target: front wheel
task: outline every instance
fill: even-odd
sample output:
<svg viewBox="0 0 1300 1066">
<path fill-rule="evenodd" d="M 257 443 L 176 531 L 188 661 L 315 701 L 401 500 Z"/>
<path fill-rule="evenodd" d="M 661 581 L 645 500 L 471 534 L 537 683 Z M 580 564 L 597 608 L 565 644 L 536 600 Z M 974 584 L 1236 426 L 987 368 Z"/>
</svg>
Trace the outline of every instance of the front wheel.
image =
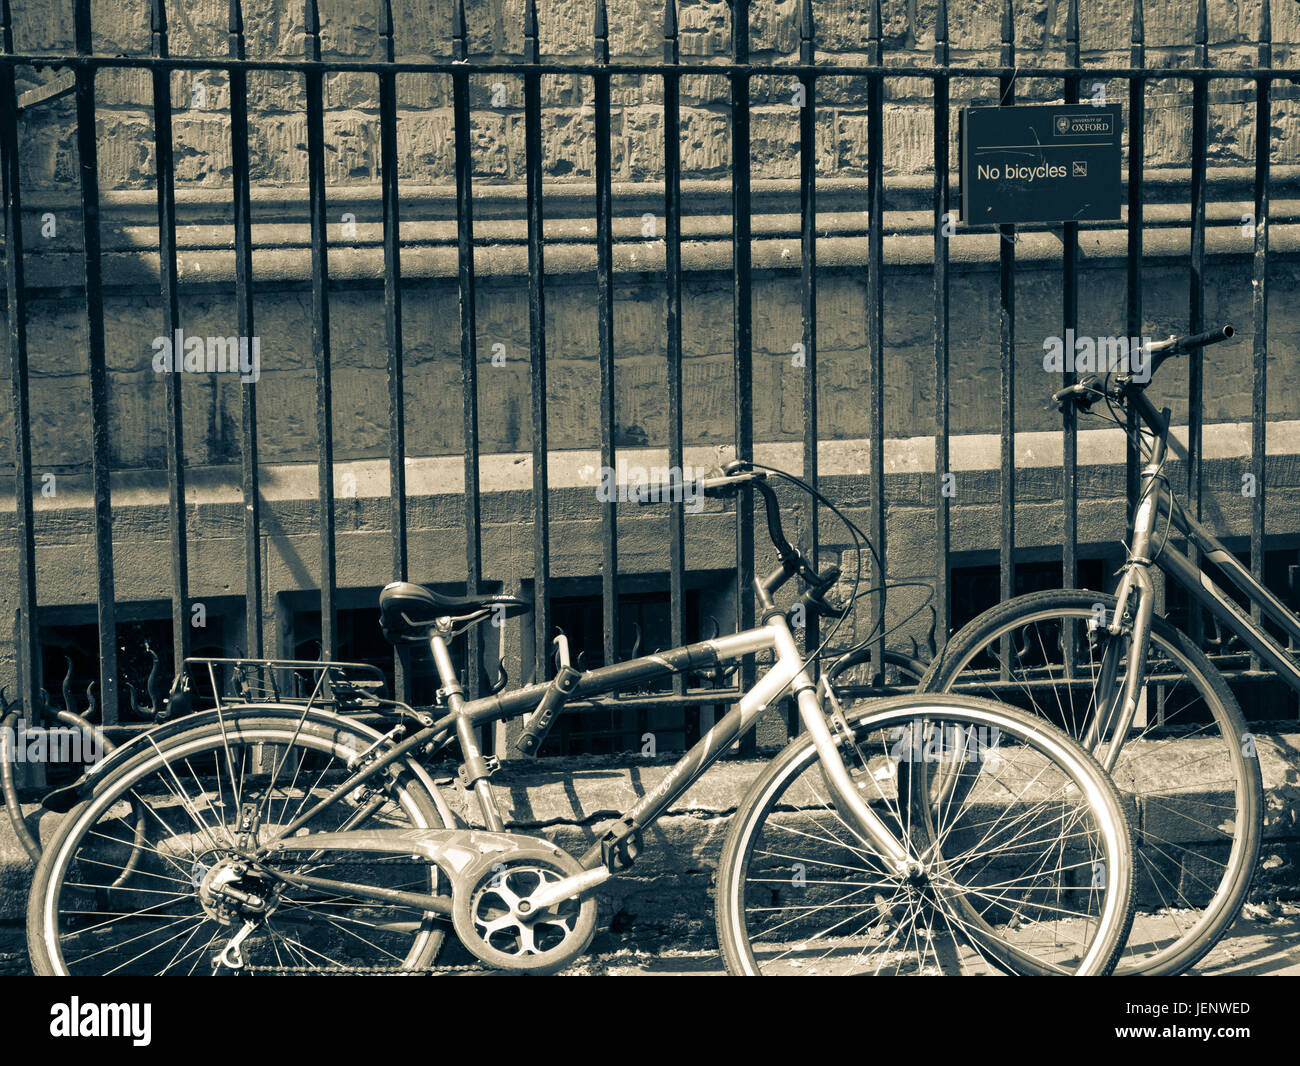
<svg viewBox="0 0 1300 1066">
<path fill-rule="evenodd" d="M 1208 952 L 1235 919 L 1249 891 L 1262 833 L 1263 792 L 1255 741 L 1224 678 L 1207 657 L 1186 635 L 1154 616 L 1142 666 L 1145 680 L 1133 722 L 1113 762 L 1112 775 L 1136 818 L 1135 855 L 1139 917 L 1117 974 L 1168 976 L 1186 971 Z M 1135 650 L 1127 624 L 1118 637 L 1107 630 L 1117 607 L 1115 597 L 1086 590 L 1043 590 L 996 605 L 963 627 L 933 662 L 921 684 L 922 692 L 957 692 L 1005 701 L 1061 726 L 1073 738 L 1090 743 L 1099 759 L 1107 756 L 1115 737 L 1098 734 L 1097 719 L 1108 720 L 1133 663 Z"/>
<path fill-rule="evenodd" d="M 806 735 L 795 740 L 768 766 L 740 806 L 724 849 L 717 885 L 718 937 L 729 972 L 742 975 L 847 974 L 893 975 L 1036 973 L 1088 975 L 1109 973 L 1122 949 L 1133 914 L 1131 847 L 1127 819 L 1113 785 L 1092 758 L 1055 728 L 1014 708 L 970 697 L 905 695 L 867 703 L 847 713 L 854 743 L 840 746 L 856 785 L 913 859 L 909 871 L 891 870 L 838 813 L 824 778 L 817 750 Z M 951 803 L 936 807 L 929 802 L 928 770 L 954 760 L 969 764 L 975 783 Z"/>
</svg>

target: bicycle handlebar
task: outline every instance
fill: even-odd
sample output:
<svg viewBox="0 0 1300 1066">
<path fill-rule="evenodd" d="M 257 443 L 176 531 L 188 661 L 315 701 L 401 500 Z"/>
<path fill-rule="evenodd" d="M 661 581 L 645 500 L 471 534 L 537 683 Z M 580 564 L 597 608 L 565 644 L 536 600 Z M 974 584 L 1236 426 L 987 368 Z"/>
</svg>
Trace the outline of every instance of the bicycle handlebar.
<svg viewBox="0 0 1300 1066">
<path fill-rule="evenodd" d="M 1072 386 L 1068 386 L 1054 393 L 1051 399 L 1062 411 L 1067 400 L 1086 412 L 1100 397 L 1107 396 L 1118 400 L 1128 388 L 1145 388 L 1161 365 L 1169 358 L 1230 339 L 1236 334 L 1230 323 L 1219 327 L 1194 334 L 1170 337 L 1163 341 L 1150 343 L 1145 350 L 1152 361 L 1146 381 L 1135 381 L 1130 374 L 1122 377 L 1116 386 L 1108 389 L 1104 375 L 1091 373 Z"/>
<path fill-rule="evenodd" d="M 784 533 L 780 515 L 779 503 L 764 470 L 754 470 L 746 460 L 735 460 L 725 465 L 722 476 L 647 484 L 638 493 L 636 502 L 643 506 L 666 502 L 682 502 L 697 495 L 713 498 L 723 498 L 735 495 L 744 490 L 756 490 L 763 496 L 769 537 L 777 553 L 780 568 L 762 582 L 769 595 L 796 574 L 800 575 L 809 586 L 804 598 L 808 605 L 824 613 L 836 612 L 823 598 L 824 594 L 840 577 L 840 567 L 834 566 L 819 574 L 798 549 L 791 545 Z"/>
</svg>

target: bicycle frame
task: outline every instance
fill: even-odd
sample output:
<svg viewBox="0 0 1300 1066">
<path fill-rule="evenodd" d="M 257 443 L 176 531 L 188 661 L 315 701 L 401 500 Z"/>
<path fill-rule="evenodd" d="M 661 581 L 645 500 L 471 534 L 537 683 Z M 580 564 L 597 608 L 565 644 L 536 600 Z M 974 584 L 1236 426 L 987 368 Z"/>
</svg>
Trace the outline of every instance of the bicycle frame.
<svg viewBox="0 0 1300 1066">
<path fill-rule="evenodd" d="M 843 817 L 868 845 L 900 871 L 908 871 L 914 861 L 890 829 L 859 795 L 828 726 L 818 693 L 783 612 L 773 606 L 767 587 L 757 579 L 755 585 L 765 624 L 756 628 L 581 673 L 571 698 L 579 699 L 625 688 L 632 684 L 736 660 L 763 651 L 775 652 L 775 662 L 725 715 L 673 766 L 661 783 L 616 820 L 613 827 L 578 860 L 586 872 L 554 883 L 537 906 L 547 905 L 586 892 L 631 864 L 639 847 L 639 834 L 665 812 L 732 744 L 754 726 L 759 715 L 789 687 L 795 696 L 801 719 L 816 747 L 831 796 Z M 504 824 L 488 783 L 490 766 L 477 744 L 477 726 L 516 717 L 535 709 L 550 685 L 538 684 L 467 702 L 447 648 L 455 626 L 453 618 L 441 618 L 431 632 L 429 641 L 449 713 L 404 739 L 354 773 L 310 809 L 302 812 L 256 851 L 266 855 L 277 841 L 287 839 L 324 811 L 391 764 L 429 747 L 443 747 L 454 734 L 461 747 L 462 777 L 475 794 L 487 830 L 501 833 Z M 314 887 L 380 900 L 392 898 L 388 889 L 313 878 Z M 445 899 L 420 896 L 431 910 L 444 910 Z M 329 834 L 335 843 L 341 834 Z M 295 839 L 297 845 L 311 836 Z"/>
<path fill-rule="evenodd" d="M 1141 473 L 1141 492 L 1132 525 L 1129 555 L 1117 594 L 1117 609 L 1107 628 L 1112 636 L 1120 636 L 1127 621 L 1130 597 L 1136 597 L 1136 607 L 1132 612 L 1132 643 L 1137 652 L 1118 701 L 1111 690 L 1118 662 L 1104 660 L 1098 684 L 1098 714 L 1084 741 L 1090 747 L 1111 731 L 1115 739 L 1101 762 L 1108 771 L 1113 768 L 1122 738 L 1132 724 L 1144 682 L 1143 667 L 1155 601 L 1155 589 L 1149 571 L 1154 564 L 1180 585 L 1295 690 L 1300 693 L 1300 664 L 1276 639 L 1246 613 L 1184 553 L 1169 543 L 1167 533 L 1157 544 L 1156 531 L 1162 521 L 1180 533 L 1206 557 L 1216 562 L 1237 589 L 1287 632 L 1292 640 L 1300 641 L 1300 620 L 1271 592 L 1260 584 L 1232 553 L 1197 520 L 1183 512 L 1165 486 L 1162 473 L 1167 451 L 1170 417 L 1169 409 L 1157 411 L 1145 393 L 1137 390 L 1129 395 L 1140 417 L 1156 434 L 1152 457 Z"/>
</svg>

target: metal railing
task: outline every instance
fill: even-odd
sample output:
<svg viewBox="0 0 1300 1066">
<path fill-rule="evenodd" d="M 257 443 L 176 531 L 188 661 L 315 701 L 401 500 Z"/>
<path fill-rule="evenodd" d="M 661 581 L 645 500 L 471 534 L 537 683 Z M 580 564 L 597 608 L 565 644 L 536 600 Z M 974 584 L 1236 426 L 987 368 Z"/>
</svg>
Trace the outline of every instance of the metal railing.
<svg viewBox="0 0 1300 1066">
<path fill-rule="evenodd" d="M 1000 101 L 1015 100 L 1017 83 L 1032 77 L 1063 84 L 1066 103 L 1078 101 L 1082 78 L 1126 80 L 1131 120 L 1128 162 L 1127 329 L 1137 337 L 1142 327 L 1144 89 L 1150 77 L 1191 83 L 1191 242 L 1187 329 L 1196 333 L 1206 325 L 1206 237 L 1208 87 L 1223 78 L 1254 85 L 1256 107 L 1253 264 L 1254 347 L 1250 467 L 1260 488 L 1252 504 L 1250 546 L 1253 572 L 1261 577 L 1264 557 L 1270 92 L 1275 79 L 1300 77 L 1300 69 L 1274 68 L 1270 43 L 1270 4 L 1263 0 L 1255 66 L 1210 67 L 1205 0 L 1198 0 L 1191 65 L 1148 69 L 1146 66 L 1142 0 L 1134 0 L 1129 64 L 1082 68 L 1077 0 L 1069 0 L 1062 65 L 1018 68 L 1011 0 L 1003 6 L 998 62 L 990 65 L 951 64 L 946 0 L 938 0 L 933 58 L 928 63 L 887 64 L 879 0 L 872 0 L 864 63 L 819 60 L 813 0 L 800 0 L 800 43 L 797 63 L 754 62 L 750 55 L 749 0 L 733 0 L 730 57 L 725 62 L 682 62 L 675 0 L 666 0 L 662 61 L 612 62 L 605 0 L 594 0 L 591 58 L 542 61 L 535 0 L 526 0 L 523 63 L 471 60 L 463 0 L 455 0 L 451 58 L 397 62 L 389 0 L 380 0 L 381 59 L 323 61 L 316 0 L 306 0 L 305 53 L 301 59 L 249 59 L 239 0 L 230 0 L 227 56 L 172 56 L 164 0 L 153 0 L 151 56 L 94 55 L 89 0 L 76 0 L 74 52 L 48 55 L 16 54 L 8 0 L 0 0 L 0 170 L 3 174 L 8 341 L 12 367 L 20 604 L 17 651 L 29 717 L 41 701 L 16 70 L 55 65 L 72 72 L 83 228 L 100 692 L 108 723 L 117 709 L 116 612 L 96 123 L 96 74 L 107 69 L 148 71 L 152 85 L 163 334 L 179 327 L 171 73 L 183 69 L 225 70 L 228 78 L 237 329 L 253 336 L 248 74 L 254 70 L 300 75 L 305 97 L 318 466 L 321 640 L 323 658 L 337 655 L 337 579 L 323 81 L 328 72 L 347 71 L 378 77 L 391 501 L 391 577 L 406 579 L 408 563 L 402 334 L 401 193 L 398 183 L 397 90 L 398 74 L 440 75 L 451 79 L 462 377 L 464 386 L 464 526 L 466 591 L 474 593 L 485 580 L 480 527 L 480 431 L 470 76 L 491 74 L 522 79 L 526 181 L 534 626 L 538 678 L 548 674 L 553 596 L 549 510 L 541 79 L 547 74 L 588 77 L 594 89 L 600 456 L 604 467 L 615 467 L 617 337 L 614 330 L 613 201 L 611 193 L 611 77 L 662 78 L 668 465 L 683 469 L 681 79 L 704 72 L 728 80 L 731 115 L 732 291 L 736 456 L 753 458 L 753 385 L 750 80 L 768 75 L 798 78 L 805 100 L 799 118 L 804 478 L 818 484 L 817 169 L 814 161 L 819 79 L 852 76 L 866 80 L 867 290 L 865 384 L 871 489 L 867 532 L 886 558 L 884 365 L 884 149 L 882 107 L 889 78 L 927 79 L 933 85 L 934 554 L 940 636 L 949 630 L 950 499 L 941 491 L 939 473 L 950 469 L 949 272 L 951 89 L 955 81 L 997 80 Z M 1000 226 L 999 309 L 1001 595 L 1015 588 L 1016 226 Z M 186 481 L 178 375 L 167 375 L 166 402 L 173 660 L 190 655 Z M 240 389 L 248 655 L 267 654 L 261 618 L 266 575 L 262 572 L 256 385 Z M 1077 428 L 1071 407 L 1064 416 L 1064 542 L 1061 550 L 1065 584 L 1078 570 Z M 685 573 L 687 568 L 683 503 L 672 503 L 669 514 L 669 591 L 673 645 L 685 641 Z M 754 526 L 749 504 L 738 504 L 735 555 L 739 626 L 753 625 Z M 1204 386 L 1200 353 L 1191 356 L 1187 490 L 1198 517 L 1203 485 L 1201 398 Z M 601 504 L 601 599 L 605 618 L 617 618 L 619 589 L 617 503 Z M 1078 325 L 1079 295 L 1078 223 L 1061 225 L 1063 331 Z M 880 651 L 885 605 L 883 589 L 869 597 L 870 622 Z M 819 532 L 814 520 L 802 530 L 805 550 L 816 553 Z M 605 625 L 605 661 L 614 661 L 616 625 Z M 1136 457 L 1129 452 L 1128 483 L 1132 500 L 1137 475 Z"/>
</svg>

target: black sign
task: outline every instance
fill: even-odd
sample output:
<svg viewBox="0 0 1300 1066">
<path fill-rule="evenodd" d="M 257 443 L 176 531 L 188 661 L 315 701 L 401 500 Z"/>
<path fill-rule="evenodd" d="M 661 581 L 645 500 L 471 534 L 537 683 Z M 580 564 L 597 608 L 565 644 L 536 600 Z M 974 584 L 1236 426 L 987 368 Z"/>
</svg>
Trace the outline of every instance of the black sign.
<svg viewBox="0 0 1300 1066">
<path fill-rule="evenodd" d="M 1121 106 L 1084 104 L 969 108 L 962 110 L 960 132 L 962 222 L 972 225 L 999 223 L 1073 221 L 1119 219 L 1121 200 Z"/>
</svg>

